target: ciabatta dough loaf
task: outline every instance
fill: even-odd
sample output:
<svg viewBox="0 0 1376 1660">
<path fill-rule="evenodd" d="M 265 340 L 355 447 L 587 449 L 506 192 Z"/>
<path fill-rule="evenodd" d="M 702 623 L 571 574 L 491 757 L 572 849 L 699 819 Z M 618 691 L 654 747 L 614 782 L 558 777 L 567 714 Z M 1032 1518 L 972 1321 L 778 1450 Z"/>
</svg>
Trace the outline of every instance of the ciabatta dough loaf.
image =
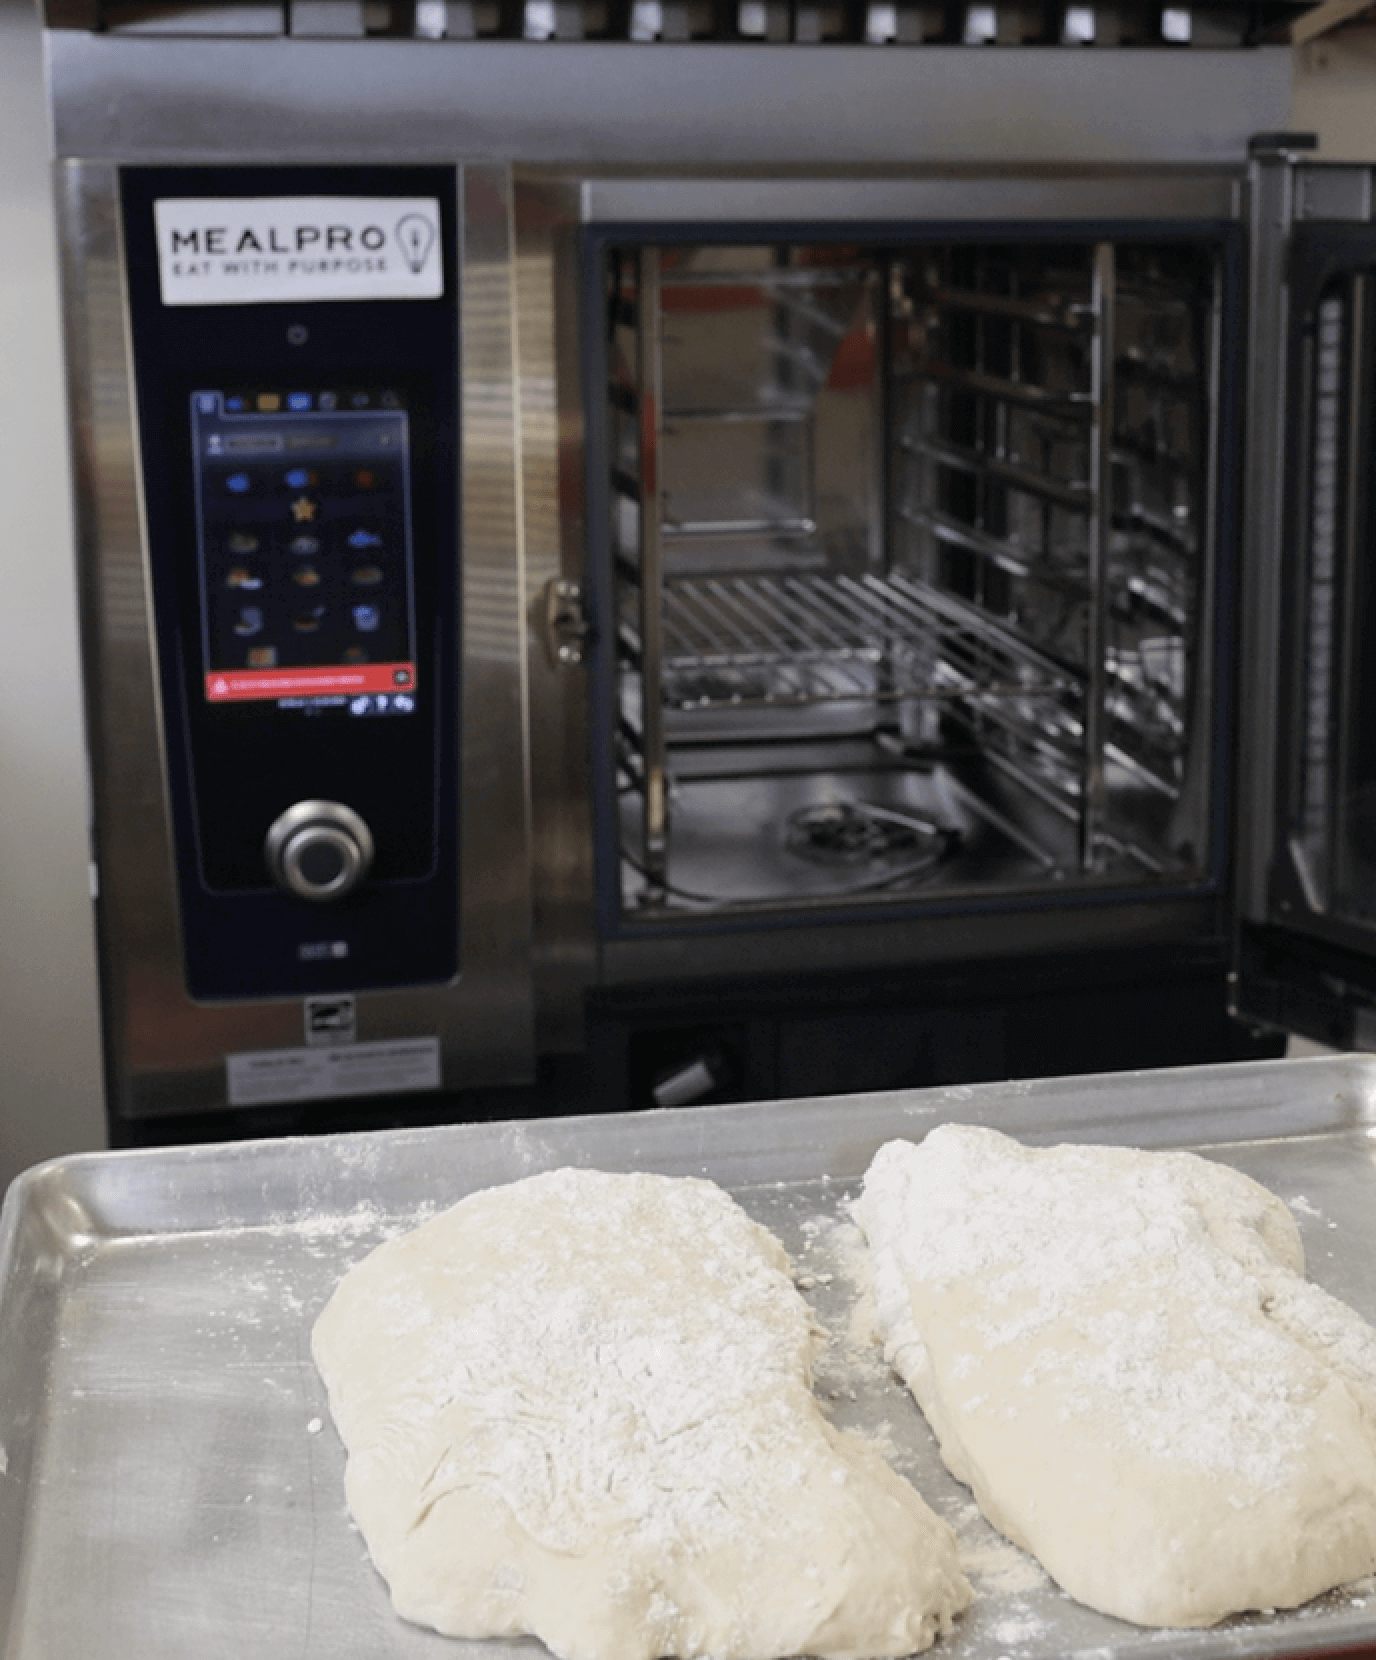
<svg viewBox="0 0 1376 1660">
<path fill-rule="evenodd" d="M 534 1634 L 565 1660 L 654 1660 L 661 1656 L 746 1660 L 802 1655 L 870 1660 L 925 1649 L 970 1599 L 952 1532 L 874 1450 L 826 1422 L 809 1388 L 815 1324 L 791 1280 L 784 1248 L 716 1186 L 703 1180 L 562 1170 L 475 1194 L 408 1235 L 384 1244 L 345 1276 L 314 1329 L 313 1348 L 347 1452 L 347 1500 L 400 1615 L 458 1637 Z"/>
<path fill-rule="evenodd" d="M 889 1360 L 915 1393 L 953 1474 L 969 1485 L 989 1522 L 1036 1557 L 1063 1588 L 1091 1607 L 1146 1625 L 1204 1626 L 1240 1610 L 1291 1607 L 1376 1569 L 1376 1333 L 1348 1307 L 1305 1280 L 1300 1234 L 1285 1204 L 1242 1173 L 1191 1154 L 1068 1145 L 1033 1151 L 988 1128 L 943 1126 L 918 1145 L 892 1141 L 876 1154 L 854 1210 L 873 1255 L 879 1318 Z"/>
</svg>

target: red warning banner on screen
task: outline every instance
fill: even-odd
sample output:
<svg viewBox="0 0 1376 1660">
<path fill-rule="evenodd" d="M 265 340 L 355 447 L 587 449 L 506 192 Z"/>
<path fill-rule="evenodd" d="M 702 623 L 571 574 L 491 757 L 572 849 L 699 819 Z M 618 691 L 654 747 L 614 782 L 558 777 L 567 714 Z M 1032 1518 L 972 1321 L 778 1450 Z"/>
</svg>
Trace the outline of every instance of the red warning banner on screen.
<svg viewBox="0 0 1376 1660">
<path fill-rule="evenodd" d="M 292 667 L 211 671 L 205 678 L 206 698 L 213 702 L 276 699 L 287 697 L 342 696 L 370 693 L 414 691 L 415 668 L 413 663 L 386 663 L 350 666 Z"/>
</svg>

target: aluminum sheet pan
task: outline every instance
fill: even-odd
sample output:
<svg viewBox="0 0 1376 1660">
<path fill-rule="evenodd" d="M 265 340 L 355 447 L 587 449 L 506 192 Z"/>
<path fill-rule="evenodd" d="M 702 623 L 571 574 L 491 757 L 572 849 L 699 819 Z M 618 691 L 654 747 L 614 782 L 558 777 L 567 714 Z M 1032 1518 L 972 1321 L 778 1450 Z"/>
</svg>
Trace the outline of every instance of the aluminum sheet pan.
<svg viewBox="0 0 1376 1660">
<path fill-rule="evenodd" d="M 1376 1582 L 1342 1589 L 1294 1613 L 1240 1617 L 1207 1631 L 1146 1631 L 1091 1612 L 1056 1590 L 1035 1563 L 991 1531 L 941 1465 L 923 1418 L 865 1339 L 859 1251 L 846 1205 L 878 1144 L 950 1120 L 993 1124 L 1032 1142 L 1075 1140 L 1197 1148 L 1249 1172 L 1290 1202 L 1305 1237 L 1312 1277 L 1376 1322 L 1376 1058 L 1321 1058 L 614 1116 L 90 1155 L 39 1166 L 11 1187 L 0 1220 L 0 1654 L 7 1660 L 364 1660 L 512 1660 L 545 1654 L 538 1642 L 451 1640 L 397 1620 L 343 1504 L 343 1456 L 308 1349 L 311 1325 L 342 1273 L 372 1247 L 479 1188 L 563 1164 L 713 1176 L 783 1238 L 830 1337 L 817 1382 L 839 1421 L 874 1439 L 956 1528 L 977 1601 L 934 1653 L 955 1660 L 1142 1660 L 1376 1651 Z"/>
</svg>

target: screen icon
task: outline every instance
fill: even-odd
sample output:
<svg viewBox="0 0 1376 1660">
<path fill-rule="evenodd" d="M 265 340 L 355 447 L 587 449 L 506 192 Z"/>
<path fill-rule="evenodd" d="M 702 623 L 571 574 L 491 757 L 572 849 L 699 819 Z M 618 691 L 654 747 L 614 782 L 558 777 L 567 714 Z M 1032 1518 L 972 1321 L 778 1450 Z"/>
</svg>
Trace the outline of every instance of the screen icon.
<svg viewBox="0 0 1376 1660">
<path fill-rule="evenodd" d="M 288 393 L 287 402 L 288 409 L 294 411 L 309 411 L 312 406 L 312 395 L 304 392 Z"/>
</svg>

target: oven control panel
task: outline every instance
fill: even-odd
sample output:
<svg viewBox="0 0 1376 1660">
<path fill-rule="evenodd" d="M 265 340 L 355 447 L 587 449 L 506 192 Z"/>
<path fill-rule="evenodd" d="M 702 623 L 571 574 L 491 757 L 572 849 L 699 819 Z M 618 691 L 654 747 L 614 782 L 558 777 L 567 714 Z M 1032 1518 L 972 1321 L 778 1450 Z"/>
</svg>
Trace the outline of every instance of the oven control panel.
<svg viewBox="0 0 1376 1660">
<path fill-rule="evenodd" d="M 199 1000 L 293 996 L 447 982 L 458 973 L 459 538 L 454 174 L 448 169 L 127 169 L 122 178 L 149 562 L 187 988 Z"/>
</svg>

